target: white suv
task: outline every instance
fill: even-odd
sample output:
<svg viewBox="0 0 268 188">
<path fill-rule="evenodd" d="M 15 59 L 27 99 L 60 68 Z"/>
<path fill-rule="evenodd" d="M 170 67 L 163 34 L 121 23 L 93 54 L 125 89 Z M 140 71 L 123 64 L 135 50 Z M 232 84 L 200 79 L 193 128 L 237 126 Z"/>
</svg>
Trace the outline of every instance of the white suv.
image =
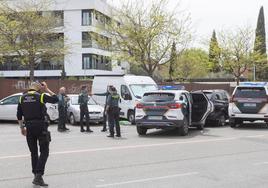
<svg viewBox="0 0 268 188">
<path fill-rule="evenodd" d="M 212 104 L 203 92 L 194 92 L 190 93 L 184 90 L 158 90 L 160 91 L 149 92 L 145 93 L 141 101 L 136 105 L 135 114 L 135 120 L 137 128 L 138 135 L 145 135 L 148 129 L 174 129 L 179 131 L 180 135 L 184 136 L 188 134 L 188 126 L 194 126 L 199 129 L 203 129 L 207 116 L 212 112 L 214 108 Z"/>
<path fill-rule="evenodd" d="M 235 128 L 237 124 L 238 125 L 243 124 L 243 121 L 249 121 L 253 122 L 257 120 L 264 120 L 267 124 L 268 122 L 268 93 L 267 84 L 265 83 L 255 83 L 252 82 L 248 83 L 242 83 L 238 86 L 236 87 L 230 100 L 229 109 L 228 109 L 230 120 L 230 126 Z"/>
</svg>

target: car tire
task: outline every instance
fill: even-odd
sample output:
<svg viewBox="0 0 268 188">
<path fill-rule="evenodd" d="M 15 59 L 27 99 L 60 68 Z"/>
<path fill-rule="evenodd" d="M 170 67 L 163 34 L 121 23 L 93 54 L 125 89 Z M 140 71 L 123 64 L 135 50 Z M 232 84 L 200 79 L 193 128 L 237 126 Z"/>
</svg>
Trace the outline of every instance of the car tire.
<svg viewBox="0 0 268 188">
<path fill-rule="evenodd" d="M 226 122 L 225 115 L 222 114 L 217 121 L 217 125 L 220 127 L 227 125 L 226 124 Z"/>
<path fill-rule="evenodd" d="M 71 125 L 76 125 L 77 123 L 73 114 L 71 113 L 69 117 L 69 121 Z"/>
<path fill-rule="evenodd" d="M 189 129 L 189 123 L 188 118 L 185 118 L 183 121 L 183 123 L 181 127 L 179 128 L 179 132 L 180 136 L 184 136 L 188 135 Z"/>
<path fill-rule="evenodd" d="M 133 112 L 132 110 L 128 112 L 128 121 L 132 124 L 130 125 L 135 125 L 135 115 L 134 110 Z"/>
<path fill-rule="evenodd" d="M 147 131 L 147 128 L 142 127 L 138 126 L 137 127 L 137 133 L 142 136 L 142 135 L 146 135 Z"/>
</svg>

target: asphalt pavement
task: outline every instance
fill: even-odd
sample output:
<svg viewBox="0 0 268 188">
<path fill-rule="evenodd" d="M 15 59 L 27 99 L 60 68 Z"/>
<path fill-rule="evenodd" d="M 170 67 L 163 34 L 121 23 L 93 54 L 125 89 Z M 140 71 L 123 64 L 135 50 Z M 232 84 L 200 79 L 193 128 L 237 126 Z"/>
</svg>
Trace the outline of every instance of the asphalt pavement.
<svg viewBox="0 0 268 188">
<path fill-rule="evenodd" d="M 71 132 L 63 133 L 56 132 L 56 124 L 50 127 L 52 134 L 52 142 L 50 148 L 50 153 L 44 178 L 51 188 L 219 188 L 268 188 L 268 128 L 262 124 L 248 124 L 243 127 L 235 129 L 228 127 L 207 127 L 203 132 L 192 128 L 188 136 L 182 137 L 173 131 L 150 130 L 148 135 L 141 137 L 137 135 L 135 126 L 122 126 L 122 138 L 106 138 L 107 133 L 100 132 L 101 126 L 93 126 L 94 133 L 79 133 L 79 127 L 69 126 Z M 30 158 L 25 138 L 21 136 L 18 124 L 5 122 L 0 124 L 0 188 L 25 188 L 38 187 L 31 184 L 33 177 L 31 173 Z"/>
</svg>

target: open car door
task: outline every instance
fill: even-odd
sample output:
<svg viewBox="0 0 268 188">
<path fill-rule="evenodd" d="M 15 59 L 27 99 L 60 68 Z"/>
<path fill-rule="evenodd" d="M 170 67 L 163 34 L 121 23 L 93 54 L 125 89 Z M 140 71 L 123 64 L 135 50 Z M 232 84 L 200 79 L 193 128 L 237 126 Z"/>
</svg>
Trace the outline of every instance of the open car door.
<svg viewBox="0 0 268 188">
<path fill-rule="evenodd" d="M 196 126 L 202 130 L 206 120 L 206 119 L 211 112 L 213 112 L 214 108 L 214 106 L 213 104 L 207 97 L 203 92 L 191 92 L 192 102 L 192 111 L 191 115 L 192 125 Z"/>
</svg>

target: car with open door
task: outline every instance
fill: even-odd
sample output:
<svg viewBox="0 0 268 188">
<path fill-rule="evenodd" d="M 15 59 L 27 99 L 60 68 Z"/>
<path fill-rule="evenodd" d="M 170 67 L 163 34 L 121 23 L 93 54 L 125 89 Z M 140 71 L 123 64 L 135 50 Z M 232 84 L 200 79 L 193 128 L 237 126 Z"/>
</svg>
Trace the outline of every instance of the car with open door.
<svg viewBox="0 0 268 188">
<path fill-rule="evenodd" d="M 145 93 L 141 101 L 136 105 L 135 115 L 135 119 L 138 135 L 145 135 L 148 129 L 173 129 L 178 131 L 180 135 L 184 136 L 188 134 L 189 127 L 192 126 L 196 127 L 201 130 L 203 129 L 207 116 L 212 112 L 214 108 L 212 104 L 207 97 L 203 92 L 189 92 L 185 90 L 158 90 L 160 91 L 149 92 Z"/>
<path fill-rule="evenodd" d="M 224 126 L 226 124 L 226 120 L 230 119 L 229 118 L 228 112 L 229 102 L 229 97 L 230 99 L 228 92 L 224 90 L 216 89 L 218 90 L 203 90 L 199 92 L 203 92 L 213 104 L 214 106 L 214 111 L 211 113 L 209 115 L 206 120 L 206 125 Z"/>
<path fill-rule="evenodd" d="M 1 100 L 0 101 L 0 120 L 4 120 L 13 121 L 17 120 L 17 116 L 16 116 L 19 99 L 22 95 L 24 93 L 17 93 L 6 97 Z M 57 104 L 53 104 L 47 103 L 46 106 L 47 110 L 47 114 L 45 118 L 49 121 L 53 121 L 51 122 L 58 120 L 58 113 Z"/>
<path fill-rule="evenodd" d="M 267 83 L 265 82 L 242 82 L 238 87 L 237 85 L 231 97 L 229 107 L 229 117 L 230 115 L 229 123 L 231 127 L 236 127 L 239 125 L 243 125 L 243 122 L 248 121 L 253 122 L 258 120 L 262 120 L 268 124 L 268 92 Z"/>
</svg>

